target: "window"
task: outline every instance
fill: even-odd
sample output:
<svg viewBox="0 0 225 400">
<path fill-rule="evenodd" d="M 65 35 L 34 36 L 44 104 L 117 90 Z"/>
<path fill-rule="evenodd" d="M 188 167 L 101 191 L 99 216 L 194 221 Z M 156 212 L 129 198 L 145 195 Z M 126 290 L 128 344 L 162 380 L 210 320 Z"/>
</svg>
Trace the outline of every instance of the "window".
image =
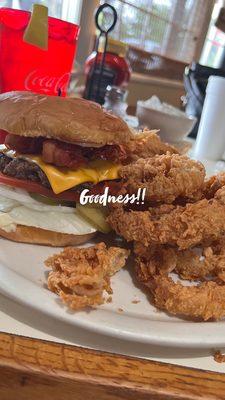
<svg viewBox="0 0 225 400">
<path fill-rule="evenodd" d="M 194 57 L 198 39 L 201 34 L 207 13 L 207 7 L 212 0 L 118 0 L 108 0 L 106 1 L 115 7 L 118 13 L 118 21 L 114 30 L 111 35 L 116 39 L 123 41 L 131 45 L 142 49 L 146 51 L 156 53 L 160 55 L 168 57 L 174 60 L 178 60 L 189 63 Z"/>
<path fill-rule="evenodd" d="M 27 0 L 0 0 L 0 7 L 9 7 L 17 9 L 28 10 L 32 10 L 32 3 L 41 4 L 48 6 L 49 10 L 49 15 L 58 18 L 71 22 L 75 23 L 79 23 L 82 4 L 82 0 L 33 0 L 35 1 Z"/>
<path fill-rule="evenodd" d="M 218 16 L 221 8 L 224 4 L 223 0 L 217 0 L 214 7 L 211 20 L 203 49 L 200 61 L 201 64 L 216 68 L 220 67 L 221 58 L 224 57 L 225 37 L 225 33 L 218 29 L 215 25 Z"/>
</svg>

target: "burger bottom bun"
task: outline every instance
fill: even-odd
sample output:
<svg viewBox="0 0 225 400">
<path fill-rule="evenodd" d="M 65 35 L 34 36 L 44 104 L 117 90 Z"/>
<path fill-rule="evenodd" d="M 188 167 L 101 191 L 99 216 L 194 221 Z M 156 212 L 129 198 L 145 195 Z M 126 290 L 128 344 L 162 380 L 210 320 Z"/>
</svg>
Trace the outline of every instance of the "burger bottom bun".
<svg viewBox="0 0 225 400">
<path fill-rule="evenodd" d="M 57 247 L 62 247 L 79 245 L 84 243 L 88 241 L 94 237 L 96 233 L 93 233 L 81 235 L 77 235 L 61 233 L 55 232 L 34 227 L 30 227 L 21 225 L 17 225 L 16 231 L 11 232 L 7 232 L 1 229 L 0 230 L 0 236 L 13 241 L 18 242 L 26 243 L 43 245 Z"/>
</svg>

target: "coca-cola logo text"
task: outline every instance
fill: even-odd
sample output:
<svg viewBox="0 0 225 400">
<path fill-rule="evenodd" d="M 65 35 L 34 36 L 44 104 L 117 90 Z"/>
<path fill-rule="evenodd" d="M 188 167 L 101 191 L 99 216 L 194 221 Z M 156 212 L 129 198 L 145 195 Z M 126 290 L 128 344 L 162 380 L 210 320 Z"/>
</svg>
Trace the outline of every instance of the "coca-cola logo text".
<svg viewBox="0 0 225 400">
<path fill-rule="evenodd" d="M 26 78 L 25 81 L 25 87 L 27 90 L 34 91 L 38 88 L 43 92 L 47 93 L 56 94 L 57 94 L 59 89 L 60 89 L 62 93 L 66 90 L 70 76 L 70 73 L 66 73 L 59 77 L 49 76 L 51 75 L 45 75 L 41 74 L 39 70 L 35 70 L 31 72 L 30 72 Z"/>
</svg>

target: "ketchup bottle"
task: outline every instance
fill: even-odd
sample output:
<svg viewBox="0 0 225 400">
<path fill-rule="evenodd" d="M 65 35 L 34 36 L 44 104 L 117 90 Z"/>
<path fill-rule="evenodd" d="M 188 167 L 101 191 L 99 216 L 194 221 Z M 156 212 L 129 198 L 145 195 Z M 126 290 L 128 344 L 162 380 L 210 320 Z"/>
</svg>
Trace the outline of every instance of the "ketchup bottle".
<svg viewBox="0 0 225 400">
<path fill-rule="evenodd" d="M 122 42 L 113 39 L 108 37 L 108 42 L 105 57 L 105 62 L 101 81 L 101 85 L 97 101 L 103 105 L 107 86 L 114 86 L 123 87 L 127 85 L 129 81 L 131 73 L 131 68 L 128 62 L 125 57 L 126 56 L 127 46 Z M 98 79 L 99 77 L 101 60 L 103 55 L 104 45 L 103 41 L 100 41 L 99 48 L 99 52 L 93 51 L 87 59 L 85 63 L 85 67 L 86 83 L 84 94 L 84 98 L 91 100 L 96 101 Z M 96 58 L 97 56 L 96 68 L 94 68 Z"/>
</svg>

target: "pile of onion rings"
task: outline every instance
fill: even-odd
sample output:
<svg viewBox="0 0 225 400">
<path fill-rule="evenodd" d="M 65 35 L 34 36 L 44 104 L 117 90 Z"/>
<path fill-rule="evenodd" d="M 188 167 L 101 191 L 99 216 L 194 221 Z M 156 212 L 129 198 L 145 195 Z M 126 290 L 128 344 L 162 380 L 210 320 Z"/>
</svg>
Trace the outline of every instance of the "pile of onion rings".
<svg viewBox="0 0 225 400">
<path fill-rule="evenodd" d="M 138 184 L 145 184 L 149 190 L 144 209 L 124 206 L 115 206 L 111 209 L 108 221 L 117 234 L 134 243 L 135 267 L 137 280 L 149 289 L 150 297 L 155 306 L 172 314 L 203 321 L 216 320 L 225 317 L 225 172 L 205 180 L 204 171 L 199 164 L 178 155 L 170 155 L 166 154 L 153 159 L 136 161 L 133 165 L 138 170 L 132 170 L 132 164 L 124 168 L 120 174 L 124 180 L 124 188 L 129 192 L 137 189 Z M 158 182 L 161 187 L 157 187 L 156 182 Z"/>
<path fill-rule="evenodd" d="M 220 238 L 225 232 L 225 186 L 223 186 L 215 192 L 211 198 L 204 197 L 200 200 L 193 203 L 187 203 L 183 205 L 170 204 L 170 205 L 165 204 L 154 207 L 150 207 L 145 211 L 139 211 L 127 210 L 122 207 L 115 207 L 111 212 L 108 220 L 114 230 L 128 241 L 140 241 L 146 246 L 153 244 L 168 244 L 174 246 L 178 246 L 179 249 L 187 249 L 194 246 L 214 241 Z"/>
</svg>

